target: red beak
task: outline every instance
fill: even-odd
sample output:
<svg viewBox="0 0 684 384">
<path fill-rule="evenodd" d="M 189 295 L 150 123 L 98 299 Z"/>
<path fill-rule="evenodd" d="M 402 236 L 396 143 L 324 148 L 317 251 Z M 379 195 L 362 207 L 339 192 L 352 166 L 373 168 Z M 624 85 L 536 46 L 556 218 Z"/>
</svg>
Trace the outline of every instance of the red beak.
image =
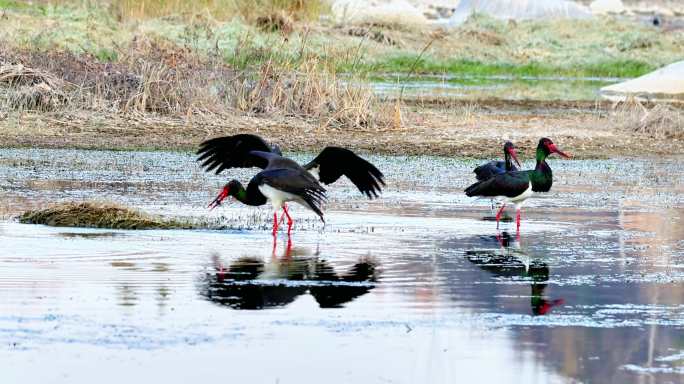
<svg viewBox="0 0 684 384">
<path fill-rule="evenodd" d="M 228 187 L 224 187 L 217 197 L 208 205 L 208 209 L 212 210 L 218 206 L 221 205 L 222 201 L 229 195 L 229 189 Z"/>
<path fill-rule="evenodd" d="M 514 148 L 510 148 L 509 151 L 509 153 L 515 162 L 518 166 L 519 167 L 521 167 L 521 165 L 517 157 L 517 153 L 515 149 Z"/>
<path fill-rule="evenodd" d="M 557 148 L 555 144 L 551 143 L 553 144 L 548 144 L 548 149 L 549 149 L 551 153 L 556 153 L 565 158 L 570 158 L 571 156 L 561 151 Z"/>
</svg>

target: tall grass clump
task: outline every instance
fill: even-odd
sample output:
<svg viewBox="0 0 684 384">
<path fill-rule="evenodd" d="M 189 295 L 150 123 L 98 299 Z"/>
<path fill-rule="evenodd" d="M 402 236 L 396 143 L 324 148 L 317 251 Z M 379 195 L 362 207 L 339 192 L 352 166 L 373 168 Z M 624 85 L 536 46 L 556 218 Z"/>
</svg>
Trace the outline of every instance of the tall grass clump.
<svg viewBox="0 0 684 384">
<path fill-rule="evenodd" d="M 328 11 L 328 3 L 323 0 L 201 0 L 194 1 L 177 0 L 111 0 L 110 9 L 120 20 L 145 19 L 173 16 L 188 17 L 197 14 L 206 14 L 217 20 L 227 20 L 237 16 L 249 21 L 254 21 L 260 16 L 279 13 L 283 13 L 297 20 L 315 20 L 322 14 Z"/>
<path fill-rule="evenodd" d="M 13 72 L 8 70 L 5 77 L 0 73 L 0 94 L 9 100 L 21 100 L 21 102 L 5 104 L 15 109 L 65 112 L 88 111 L 98 113 L 135 114 L 137 118 L 156 115 L 187 119 L 197 115 L 208 116 L 247 115 L 306 119 L 321 127 L 354 128 L 373 128 L 385 124 L 380 100 L 375 96 L 365 79 L 353 77 L 345 80 L 338 78 L 331 64 L 315 56 L 301 52 L 288 60 L 272 59 L 274 53 L 266 51 L 263 64 L 256 67 L 236 68 L 225 62 L 222 55 L 205 55 L 161 38 L 141 38 L 118 50 L 116 62 L 107 62 L 88 54 L 76 54 L 66 51 L 0 51 L 0 66 L 3 61 L 21 63 L 0 68 L 21 68 L 20 74 L 10 76 Z M 35 87 L 34 83 L 42 84 L 39 90 L 51 90 L 52 98 L 38 103 L 26 101 L 24 95 L 27 86 Z M 42 100 L 40 93 L 32 99 Z M 22 81 L 11 80 L 22 75 Z"/>
<path fill-rule="evenodd" d="M 323 67 L 318 58 L 310 58 L 285 68 L 279 67 L 270 62 L 265 63 L 260 69 L 256 77 L 245 75 L 241 76 L 234 91 L 234 104 L 239 110 L 255 113 L 279 113 L 288 116 L 301 116 L 319 121 L 321 127 L 349 127 L 364 128 L 387 125 L 387 121 L 378 100 L 368 85 L 362 82 L 348 79 L 343 82 L 331 69 Z"/>
<path fill-rule="evenodd" d="M 633 133 L 642 134 L 659 139 L 684 139 L 684 110 L 679 106 L 668 104 L 656 104 L 650 107 L 643 104 L 637 100 L 632 98 L 618 105 L 611 117 L 618 127 L 628 132 Z"/>
</svg>

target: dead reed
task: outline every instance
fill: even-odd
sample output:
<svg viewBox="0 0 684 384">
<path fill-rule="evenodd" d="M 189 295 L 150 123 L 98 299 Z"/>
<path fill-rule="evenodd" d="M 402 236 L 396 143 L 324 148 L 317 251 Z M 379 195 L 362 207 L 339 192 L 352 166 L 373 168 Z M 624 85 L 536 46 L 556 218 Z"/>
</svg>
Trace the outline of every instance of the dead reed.
<svg viewBox="0 0 684 384">
<path fill-rule="evenodd" d="M 623 103 L 619 104 L 613 112 L 611 116 L 617 126 L 622 129 L 630 132 L 647 135 L 657 139 L 680 139 L 684 138 L 684 110 L 677 106 L 669 104 L 656 104 L 648 106 L 634 99 L 631 99 Z"/>
<path fill-rule="evenodd" d="M 238 69 L 226 63 L 223 58 L 201 55 L 162 39 L 139 38 L 118 53 L 115 62 L 103 62 L 90 55 L 81 55 L 60 51 L 0 51 L 0 60 L 7 60 L 0 68 L 0 90 L 8 101 L 7 105 L 13 109 L 44 111 L 62 110 L 66 112 L 78 110 L 151 116 L 158 115 L 188 118 L 197 115 L 213 115 L 222 116 L 239 114 L 295 117 L 318 122 L 322 128 L 372 128 L 388 124 L 380 102 L 365 81 L 359 78 L 341 79 L 317 57 L 303 55 L 289 61 L 269 60 L 255 70 L 248 68 Z"/>
</svg>

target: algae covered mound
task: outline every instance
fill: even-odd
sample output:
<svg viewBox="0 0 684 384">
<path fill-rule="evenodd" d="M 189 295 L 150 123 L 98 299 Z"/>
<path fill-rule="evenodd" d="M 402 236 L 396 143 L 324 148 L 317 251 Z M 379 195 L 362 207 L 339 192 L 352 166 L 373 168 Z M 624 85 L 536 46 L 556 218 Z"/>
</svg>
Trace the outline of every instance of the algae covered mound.
<svg viewBox="0 0 684 384">
<path fill-rule="evenodd" d="M 173 221 L 167 221 L 147 215 L 137 211 L 122 207 L 112 205 L 91 203 L 63 203 L 44 209 L 24 212 L 19 218 L 20 223 L 33 224 L 41 224 L 62 227 L 78 227 L 124 229 L 158 229 L 185 228 L 189 226 Z"/>
</svg>

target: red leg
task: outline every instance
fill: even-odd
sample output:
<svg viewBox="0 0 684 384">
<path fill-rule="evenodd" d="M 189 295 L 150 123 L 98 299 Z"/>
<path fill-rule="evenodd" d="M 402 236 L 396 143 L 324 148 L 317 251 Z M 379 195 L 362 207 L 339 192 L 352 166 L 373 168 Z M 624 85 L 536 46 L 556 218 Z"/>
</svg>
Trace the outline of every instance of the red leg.
<svg viewBox="0 0 684 384">
<path fill-rule="evenodd" d="M 517 229 L 519 232 L 520 228 L 521 212 L 521 210 L 519 207 L 517 210 L 516 221 Z"/>
<path fill-rule="evenodd" d="M 282 207 L 284 212 L 283 213 L 279 221 L 279 225 L 282 225 L 283 221 L 284 223 L 285 216 L 285 212 L 287 208 L 287 207 L 286 203 L 283 203 Z"/>
<path fill-rule="evenodd" d="M 506 205 L 504 202 L 501 207 L 497 213 L 496 215 L 497 229 L 499 228 L 499 224 L 500 218 L 504 209 Z"/>
<path fill-rule="evenodd" d="M 291 258 L 292 244 L 291 238 L 288 232 L 287 244 L 285 254 L 285 258 Z"/>
<path fill-rule="evenodd" d="M 277 214 L 278 213 L 274 212 L 273 230 L 273 236 L 276 236 L 278 229 L 278 221 Z"/>
<path fill-rule="evenodd" d="M 288 235 L 290 235 L 292 227 L 294 222 L 292 218 L 290 216 L 286 205 L 283 205 L 283 211 L 285 216 L 287 216 L 288 222 Z"/>
</svg>

